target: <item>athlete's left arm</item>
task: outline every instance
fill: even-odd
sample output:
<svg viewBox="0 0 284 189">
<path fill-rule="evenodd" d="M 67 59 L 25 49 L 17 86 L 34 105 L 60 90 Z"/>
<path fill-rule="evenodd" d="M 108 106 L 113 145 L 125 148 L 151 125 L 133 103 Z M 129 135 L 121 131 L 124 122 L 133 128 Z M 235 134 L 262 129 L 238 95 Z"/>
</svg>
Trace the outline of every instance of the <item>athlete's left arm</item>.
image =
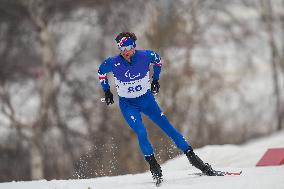
<svg viewBox="0 0 284 189">
<path fill-rule="evenodd" d="M 162 60 L 159 54 L 153 51 L 149 50 L 148 49 L 147 53 L 150 58 L 151 62 L 153 65 L 153 69 L 154 73 L 153 74 L 153 80 L 154 80 L 158 81 L 159 79 L 160 74 L 162 65 Z"/>
</svg>

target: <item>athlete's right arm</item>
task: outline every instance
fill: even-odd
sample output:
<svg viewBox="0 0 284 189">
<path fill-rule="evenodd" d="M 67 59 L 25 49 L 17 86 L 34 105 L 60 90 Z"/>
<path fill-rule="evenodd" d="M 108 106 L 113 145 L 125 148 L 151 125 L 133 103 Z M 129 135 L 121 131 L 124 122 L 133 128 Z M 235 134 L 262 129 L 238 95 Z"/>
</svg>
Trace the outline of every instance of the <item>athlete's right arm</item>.
<svg viewBox="0 0 284 189">
<path fill-rule="evenodd" d="M 112 70 L 112 60 L 113 59 L 109 58 L 105 60 L 100 66 L 98 70 L 98 74 L 101 85 L 104 91 L 106 91 L 110 89 L 109 83 L 108 82 L 107 73 L 111 72 Z"/>
</svg>

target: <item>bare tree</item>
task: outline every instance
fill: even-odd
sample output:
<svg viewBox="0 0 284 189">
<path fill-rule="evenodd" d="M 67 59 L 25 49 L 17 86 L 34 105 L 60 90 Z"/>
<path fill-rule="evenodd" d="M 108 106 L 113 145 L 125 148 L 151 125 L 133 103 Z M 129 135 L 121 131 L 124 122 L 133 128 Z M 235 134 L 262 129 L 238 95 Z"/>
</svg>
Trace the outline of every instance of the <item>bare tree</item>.
<svg viewBox="0 0 284 189">
<path fill-rule="evenodd" d="M 275 31 L 273 26 L 274 22 L 274 17 L 275 17 L 273 9 L 270 0 L 261 0 L 260 3 L 261 7 L 261 11 L 265 26 L 268 37 L 268 42 L 270 47 L 271 53 L 271 63 L 272 77 L 274 89 L 275 99 L 275 107 L 277 123 L 276 124 L 277 126 L 276 130 L 281 130 L 283 127 L 283 99 L 281 99 L 281 94 L 280 79 L 281 75 L 280 75 L 279 71 L 281 67 L 281 60 L 280 53 L 277 46 L 275 36 Z"/>
</svg>

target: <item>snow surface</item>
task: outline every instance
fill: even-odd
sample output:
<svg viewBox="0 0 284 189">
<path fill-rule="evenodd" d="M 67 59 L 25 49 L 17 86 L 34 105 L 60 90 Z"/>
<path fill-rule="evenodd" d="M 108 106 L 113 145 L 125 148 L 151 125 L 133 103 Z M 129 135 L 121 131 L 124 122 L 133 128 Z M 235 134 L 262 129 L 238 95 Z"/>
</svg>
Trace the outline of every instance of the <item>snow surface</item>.
<svg viewBox="0 0 284 189">
<path fill-rule="evenodd" d="M 176 188 L 180 189 L 184 188 L 197 189 L 241 189 L 284 189 L 284 165 L 278 166 L 256 167 L 254 166 L 268 148 L 284 147 L 284 132 L 281 132 L 268 137 L 254 140 L 242 145 L 220 145 L 208 146 L 195 150 L 198 155 L 206 161 L 209 160 L 213 167 L 219 170 L 230 171 L 243 171 L 242 176 L 211 177 L 191 175 L 199 171 L 189 165 L 188 161 L 184 155 L 171 160 L 162 165 L 164 177 L 164 181 L 160 187 L 165 189 Z M 50 181 L 42 180 L 38 181 L 20 182 L 0 183 L 0 189 L 105 189 L 115 188 L 138 189 L 156 188 L 151 178 L 150 172 L 140 174 L 109 177 L 103 177 L 92 179 L 70 180 L 54 180 Z"/>
</svg>

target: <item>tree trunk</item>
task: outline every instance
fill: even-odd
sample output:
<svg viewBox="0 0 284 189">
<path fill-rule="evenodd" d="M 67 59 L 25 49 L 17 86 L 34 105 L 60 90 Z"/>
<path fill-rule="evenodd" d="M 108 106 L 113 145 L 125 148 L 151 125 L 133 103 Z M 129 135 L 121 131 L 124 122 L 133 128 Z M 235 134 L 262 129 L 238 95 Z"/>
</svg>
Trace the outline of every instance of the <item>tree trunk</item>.
<svg viewBox="0 0 284 189">
<path fill-rule="evenodd" d="M 54 73 L 55 61 L 56 63 L 55 57 L 54 46 L 52 36 L 48 29 L 48 24 L 43 15 L 46 7 L 45 6 L 44 1 L 38 1 L 31 0 L 23 2 L 29 12 L 30 18 L 33 23 L 37 29 L 38 38 L 39 40 L 41 61 L 43 71 L 42 82 L 40 86 L 40 99 L 41 103 L 39 109 L 38 116 L 37 116 L 33 130 L 32 146 L 30 150 L 31 158 L 31 179 L 42 179 L 44 176 L 44 168 L 43 155 L 41 147 L 42 141 L 42 137 L 45 130 L 50 124 L 49 114 L 53 112 L 51 110 L 52 100 L 55 94 Z"/>
<path fill-rule="evenodd" d="M 262 6 L 263 16 L 265 20 L 266 28 L 269 39 L 269 44 L 271 51 L 271 61 L 272 77 L 274 90 L 274 94 L 276 99 L 275 105 L 276 111 L 276 119 L 277 123 L 276 124 L 276 129 L 281 131 L 282 127 L 282 123 L 281 104 L 281 98 L 280 79 L 278 69 L 279 65 L 279 55 L 274 36 L 273 23 L 273 12 L 270 0 L 262 0 L 261 5 L 262 3 Z"/>
<path fill-rule="evenodd" d="M 41 151 L 40 146 L 39 146 L 36 138 L 35 137 L 31 144 L 30 153 L 30 161 L 31 179 L 34 180 L 38 180 L 43 178 L 44 176 L 44 174 L 43 169 L 44 171 L 43 159 Z M 33 136 L 36 137 L 38 136 Z"/>
</svg>

